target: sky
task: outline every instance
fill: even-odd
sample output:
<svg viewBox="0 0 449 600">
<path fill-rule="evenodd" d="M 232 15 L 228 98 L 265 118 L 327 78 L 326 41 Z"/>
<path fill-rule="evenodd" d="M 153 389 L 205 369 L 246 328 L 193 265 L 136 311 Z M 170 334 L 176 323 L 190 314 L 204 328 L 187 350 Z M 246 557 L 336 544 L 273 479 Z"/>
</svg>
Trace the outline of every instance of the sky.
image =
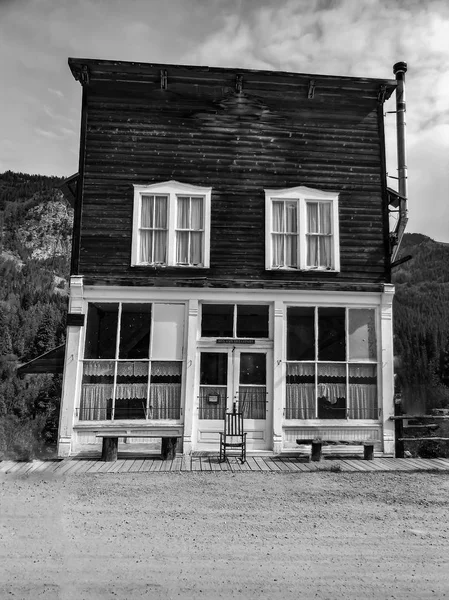
<svg viewBox="0 0 449 600">
<path fill-rule="evenodd" d="M 409 215 L 408 231 L 423 233 L 438 241 L 449 242 L 449 3 L 445 0 L 18 0 L 0 0 L 0 172 L 8 170 L 48 175 L 69 176 L 78 170 L 81 87 L 73 78 L 67 64 L 68 57 L 277 70 L 330 75 L 393 78 L 392 66 L 404 60 L 409 65 L 406 76 Z M 388 185 L 396 190 L 395 114 L 387 113 L 386 118 Z M 385 104 L 385 111 L 395 111 L 394 98 Z"/>
</svg>

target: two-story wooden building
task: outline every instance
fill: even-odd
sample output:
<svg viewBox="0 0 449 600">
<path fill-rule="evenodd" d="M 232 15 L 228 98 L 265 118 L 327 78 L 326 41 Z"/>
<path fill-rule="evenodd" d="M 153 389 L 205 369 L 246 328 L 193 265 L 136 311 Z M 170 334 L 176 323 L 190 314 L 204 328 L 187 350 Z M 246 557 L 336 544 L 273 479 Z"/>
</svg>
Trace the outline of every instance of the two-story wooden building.
<svg viewBox="0 0 449 600">
<path fill-rule="evenodd" d="M 223 409 L 237 403 L 244 411 L 249 451 L 295 451 L 297 439 L 325 436 L 339 440 L 377 440 L 375 451 L 390 455 L 394 452 L 393 378 L 391 258 L 397 240 L 389 230 L 389 211 L 399 205 L 405 212 L 405 198 L 386 188 L 383 105 L 399 81 L 248 70 L 69 59 L 69 67 L 83 87 L 79 171 L 76 179 L 73 254 L 59 439 L 59 456 L 102 450 L 98 432 L 116 431 L 136 434 L 173 432 L 182 437 L 182 452 L 218 450 L 218 433 L 223 427 Z M 407 68 L 400 62 L 399 79 Z"/>
</svg>

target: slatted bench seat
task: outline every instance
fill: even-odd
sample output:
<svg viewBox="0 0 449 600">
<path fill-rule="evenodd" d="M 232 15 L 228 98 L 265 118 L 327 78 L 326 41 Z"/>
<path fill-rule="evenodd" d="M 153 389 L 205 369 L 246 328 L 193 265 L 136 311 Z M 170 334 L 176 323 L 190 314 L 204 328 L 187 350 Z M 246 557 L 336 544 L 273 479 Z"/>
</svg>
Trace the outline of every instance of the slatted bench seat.
<svg viewBox="0 0 449 600">
<path fill-rule="evenodd" d="M 162 432 L 160 431 L 144 433 L 129 433 L 105 431 L 96 433 L 96 438 L 102 438 L 102 460 L 107 461 L 113 461 L 117 460 L 118 448 L 118 439 L 143 438 L 159 438 L 162 440 L 161 451 L 161 455 L 164 460 L 175 458 L 177 442 L 182 437 L 178 432 L 170 431 Z"/>
<path fill-rule="evenodd" d="M 379 440 L 365 440 L 359 441 L 349 440 L 324 440 L 320 438 L 315 438 L 311 439 L 297 439 L 296 442 L 299 445 L 311 445 L 312 449 L 311 456 L 311 461 L 320 461 L 322 457 L 322 445 L 355 445 L 364 447 L 364 460 L 373 460 L 374 456 L 374 444 Z"/>
</svg>

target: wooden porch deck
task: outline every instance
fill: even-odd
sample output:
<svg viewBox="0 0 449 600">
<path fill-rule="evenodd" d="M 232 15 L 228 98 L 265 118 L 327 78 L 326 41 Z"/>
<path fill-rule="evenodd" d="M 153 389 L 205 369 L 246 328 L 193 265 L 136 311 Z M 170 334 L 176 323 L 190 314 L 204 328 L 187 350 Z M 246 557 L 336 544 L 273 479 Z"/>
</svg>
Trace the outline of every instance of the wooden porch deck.
<svg viewBox="0 0 449 600">
<path fill-rule="evenodd" d="M 449 459 L 445 458 L 432 459 L 410 458 L 401 459 L 391 458 L 376 458 L 371 461 L 341 458 L 325 459 L 320 462 L 307 462 L 297 457 L 256 455 L 247 457 L 247 461 L 243 464 L 235 457 L 229 457 L 226 462 L 220 463 L 217 456 L 192 456 L 178 456 L 171 460 L 163 460 L 158 457 L 121 457 L 115 462 L 104 462 L 99 458 L 72 458 L 60 460 L 37 460 L 29 462 L 13 461 L 0 461 L 0 475 L 25 476 L 42 474 L 60 476 L 85 473 L 89 474 L 124 473 L 195 472 L 288 472 L 305 473 L 321 471 L 362 472 L 380 472 L 393 471 L 397 472 L 444 471 L 449 472 Z"/>
</svg>

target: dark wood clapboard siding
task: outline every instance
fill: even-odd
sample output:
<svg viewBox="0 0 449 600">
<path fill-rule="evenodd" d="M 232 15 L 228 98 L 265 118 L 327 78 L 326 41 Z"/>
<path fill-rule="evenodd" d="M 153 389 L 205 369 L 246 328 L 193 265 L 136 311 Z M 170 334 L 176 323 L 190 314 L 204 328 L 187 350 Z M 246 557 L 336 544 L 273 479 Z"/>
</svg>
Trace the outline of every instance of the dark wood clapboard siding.
<svg viewBox="0 0 449 600">
<path fill-rule="evenodd" d="M 168 90 L 160 90 L 160 65 L 144 65 L 106 61 L 79 61 L 74 65 L 88 64 L 91 82 L 84 88 L 87 98 L 86 145 L 84 159 L 84 178 L 79 261 L 75 268 L 90 282 L 130 285 L 294 288 L 341 289 L 377 289 L 388 277 L 386 249 L 385 172 L 377 96 L 382 83 L 391 91 L 395 83 L 390 81 L 235 70 L 168 66 Z M 130 267 L 133 184 L 154 183 L 171 179 L 212 188 L 211 268 L 205 269 Z M 303 185 L 340 193 L 340 237 L 341 273 L 265 272 L 265 207 L 264 188 L 282 188 Z M 235 73 L 243 74 L 243 95 L 235 94 Z M 307 99 L 309 80 L 315 78 L 315 98 Z"/>
</svg>

